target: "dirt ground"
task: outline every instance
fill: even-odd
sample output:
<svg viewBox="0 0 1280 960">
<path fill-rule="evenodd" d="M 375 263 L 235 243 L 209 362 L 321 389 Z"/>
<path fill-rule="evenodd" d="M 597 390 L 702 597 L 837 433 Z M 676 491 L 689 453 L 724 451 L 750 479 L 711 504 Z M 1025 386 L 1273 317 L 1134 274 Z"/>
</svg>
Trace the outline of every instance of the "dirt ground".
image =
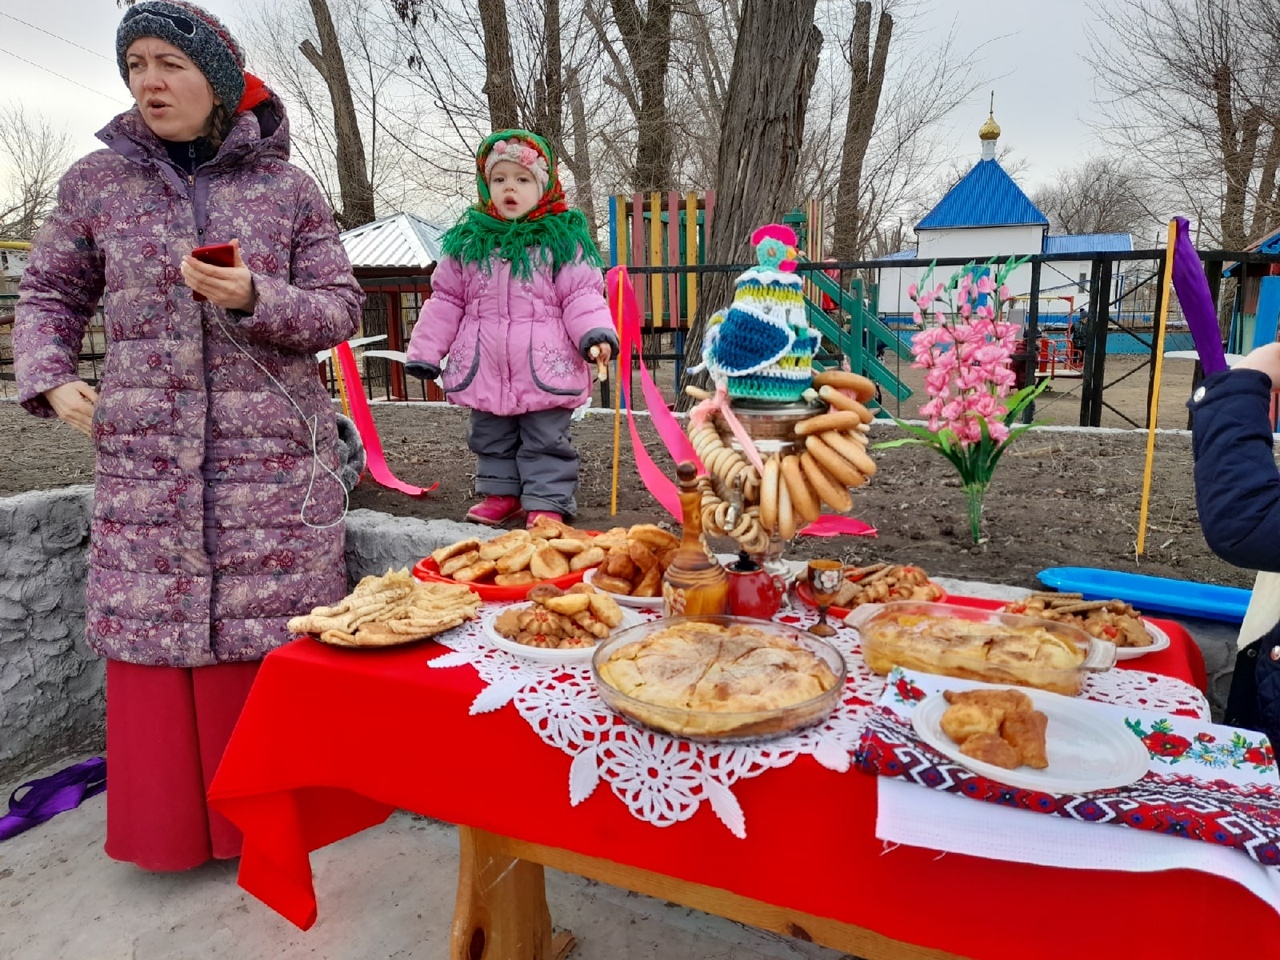
<svg viewBox="0 0 1280 960">
<path fill-rule="evenodd" d="M 988 541 L 976 546 L 969 539 L 963 496 L 952 467 L 935 452 L 909 446 L 877 453 L 880 469 L 873 481 L 856 492 L 854 514 L 878 528 L 878 537 L 798 538 L 787 551 L 794 558 L 829 556 L 862 562 L 883 559 L 916 564 L 937 575 L 1034 587 L 1038 570 L 1051 566 L 1089 566 L 1240 586 L 1252 586 L 1253 574 L 1233 568 L 1212 555 L 1201 536 L 1195 507 L 1189 435 L 1158 433 L 1145 555 L 1135 556 L 1146 441 L 1145 431 L 1071 431 L 1034 429 L 1016 442 L 1000 465 L 987 498 L 984 526 Z M 461 518 L 473 500 L 474 461 L 465 444 L 466 412 L 434 405 L 374 404 L 375 418 L 390 468 L 401 480 L 420 485 L 440 482 L 434 493 L 417 500 L 381 487 L 367 476 L 352 495 L 352 507 L 423 518 Z M 92 458 L 88 441 L 67 427 L 27 416 L 14 402 L 0 402 L 0 496 L 92 481 Z M 575 441 L 582 456 L 579 525 L 590 528 L 645 521 L 670 521 L 638 479 L 624 422 L 616 519 L 610 515 L 613 416 L 595 413 L 574 426 Z M 1161 428 L 1184 428 L 1191 370 L 1186 363 L 1162 379 Z M 1040 414 L 1059 423 L 1074 423 L 1078 414 L 1078 393 L 1058 401 L 1073 385 L 1069 381 L 1044 398 Z M 638 417 L 642 436 L 654 459 L 668 471 L 673 467 L 650 424 Z M 1134 377 L 1127 408 L 1141 410 L 1146 401 L 1146 376 Z M 896 427 L 877 424 L 873 440 L 893 439 Z M 1121 407 L 1120 387 L 1109 389 L 1105 399 Z M 915 399 L 904 404 L 903 414 L 914 414 Z"/>
</svg>

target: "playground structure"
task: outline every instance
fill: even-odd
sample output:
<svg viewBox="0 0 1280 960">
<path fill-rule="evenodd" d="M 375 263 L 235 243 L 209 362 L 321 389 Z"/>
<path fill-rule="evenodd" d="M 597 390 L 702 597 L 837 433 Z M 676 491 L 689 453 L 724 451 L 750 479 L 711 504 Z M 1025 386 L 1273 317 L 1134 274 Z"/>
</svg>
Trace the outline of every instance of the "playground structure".
<svg viewBox="0 0 1280 960">
<path fill-rule="evenodd" d="M 1082 378 L 1084 369 L 1084 352 L 1077 344 L 1075 324 L 1075 295 L 1042 295 L 1039 302 L 1060 302 L 1065 304 L 1067 320 L 1065 328 L 1045 326 L 1041 329 L 1035 351 L 1036 360 L 1035 379 Z M 1026 306 L 1030 295 L 1021 294 L 1006 298 L 1009 321 L 1022 325 L 1025 321 Z"/>
</svg>

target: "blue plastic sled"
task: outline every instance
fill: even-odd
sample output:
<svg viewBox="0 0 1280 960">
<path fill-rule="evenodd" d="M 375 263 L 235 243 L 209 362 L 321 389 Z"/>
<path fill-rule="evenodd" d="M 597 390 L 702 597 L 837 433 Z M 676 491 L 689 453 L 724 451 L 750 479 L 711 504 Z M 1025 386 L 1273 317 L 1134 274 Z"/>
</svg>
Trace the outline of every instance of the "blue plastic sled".
<svg viewBox="0 0 1280 960">
<path fill-rule="evenodd" d="M 1141 611 L 1211 619 L 1234 623 L 1242 622 L 1251 594 L 1251 590 L 1153 576 L 1082 567 L 1055 567 L 1039 571 L 1038 578 L 1043 584 L 1063 592 L 1080 592 L 1089 600 L 1116 598 L 1131 603 Z"/>
</svg>

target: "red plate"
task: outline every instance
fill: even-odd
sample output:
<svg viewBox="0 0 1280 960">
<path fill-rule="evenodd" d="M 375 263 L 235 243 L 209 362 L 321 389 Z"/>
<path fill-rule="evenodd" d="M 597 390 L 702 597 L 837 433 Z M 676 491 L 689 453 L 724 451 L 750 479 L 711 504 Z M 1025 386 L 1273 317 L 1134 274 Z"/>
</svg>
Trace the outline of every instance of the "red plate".
<svg viewBox="0 0 1280 960">
<path fill-rule="evenodd" d="M 796 586 L 796 594 L 808 605 L 816 609 L 818 605 L 813 596 L 810 583 L 802 582 Z M 832 606 L 828 608 L 829 616 L 838 619 L 842 619 L 848 616 L 851 610 L 847 608 Z M 945 591 L 933 581 L 928 581 L 941 592 L 940 596 L 935 600 L 928 602 L 941 603 L 948 602 L 948 597 Z"/>
<path fill-rule="evenodd" d="M 459 584 L 469 588 L 485 601 L 516 601 L 524 599 L 532 588 L 541 584 L 548 583 L 564 589 L 583 580 L 589 568 L 567 574 L 561 577 L 514 586 L 501 586 L 490 583 L 462 583 L 439 573 L 439 566 L 430 556 L 419 561 L 413 568 L 412 574 L 420 580 Z"/>
</svg>

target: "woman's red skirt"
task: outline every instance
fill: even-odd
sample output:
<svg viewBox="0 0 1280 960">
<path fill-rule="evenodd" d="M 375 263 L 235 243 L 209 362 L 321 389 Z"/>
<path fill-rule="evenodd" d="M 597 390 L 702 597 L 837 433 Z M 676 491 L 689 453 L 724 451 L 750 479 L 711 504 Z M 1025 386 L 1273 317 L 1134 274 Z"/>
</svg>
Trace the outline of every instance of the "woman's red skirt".
<svg viewBox="0 0 1280 960">
<path fill-rule="evenodd" d="M 109 766 L 106 853 L 113 859 L 130 862 L 151 871 L 179 871 L 193 868 L 211 859 L 229 859 L 240 855 L 242 840 L 239 830 L 221 815 L 208 809 L 206 794 L 259 667 L 259 662 L 233 663 L 194 668 L 147 666 L 108 660 L 106 674 L 107 753 Z"/>
</svg>

